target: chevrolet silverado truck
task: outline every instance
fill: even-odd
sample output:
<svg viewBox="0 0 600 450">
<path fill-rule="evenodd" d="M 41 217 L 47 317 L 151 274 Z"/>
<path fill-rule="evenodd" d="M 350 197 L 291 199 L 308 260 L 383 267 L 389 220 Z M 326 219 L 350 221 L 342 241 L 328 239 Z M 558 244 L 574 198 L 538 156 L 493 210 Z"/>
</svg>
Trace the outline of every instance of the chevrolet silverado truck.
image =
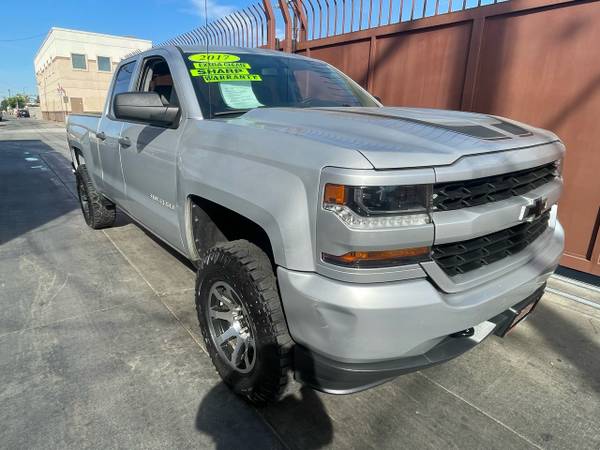
<svg viewBox="0 0 600 450">
<path fill-rule="evenodd" d="M 93 230 L 113 225 L 117 207 L 197 266 L 196 311 L 206 347 L 221 378 L 236 392 L 255 402 L 279 400 L 293 379 L 327 393 L 352 393 L 461 355 L 493 334 L 503 336 L 534 309 L 563 251 L 563 231 L 557 219 L 557 203 L 562 187 L 561 167 L 565 149 L 556 134 L 489 114 L 385 106 L 348 77 L 325 62 L 279 52 L 226 47 L 164 46 L 127 58 L 118 64 L 102 116 L 69 115 L 68 138 L 83 217 Z"/>
</svg>

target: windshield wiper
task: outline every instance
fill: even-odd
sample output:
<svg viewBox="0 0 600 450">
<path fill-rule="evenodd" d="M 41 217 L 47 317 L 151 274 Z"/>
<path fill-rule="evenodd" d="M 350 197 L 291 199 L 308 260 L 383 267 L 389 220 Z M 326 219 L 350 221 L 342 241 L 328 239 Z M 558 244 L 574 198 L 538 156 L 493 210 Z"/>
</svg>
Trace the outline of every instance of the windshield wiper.
<svg viewBox="0 0 600 450">
<path fill-rule="evenodd" d="M 248 112 L 252 110 L 250 109 L 239 109 L 235 110 L 231 110 L 214 112 L 212 116 L 219 116 L 232 115 L 243 114 Z"/>
</svg>

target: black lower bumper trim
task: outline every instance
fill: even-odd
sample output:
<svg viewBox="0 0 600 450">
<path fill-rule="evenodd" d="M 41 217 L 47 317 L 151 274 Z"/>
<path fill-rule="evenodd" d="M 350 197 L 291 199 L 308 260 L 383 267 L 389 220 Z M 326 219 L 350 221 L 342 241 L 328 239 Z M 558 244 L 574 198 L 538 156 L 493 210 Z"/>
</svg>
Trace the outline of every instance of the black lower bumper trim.
<svg viewBox="0 0 600 450">
<path fill-rule="evenodd" d="M 475 347 L 479 342 L 467 337 L 448 337 L 424 354 L 395 360 L 372 363 L 347 363 L 336 361 L 315 353 L 304 347 L 297 345 L 294 350 L 295 374 L 297 380 L 318 390 L 329 393 L 342 394 L 357 392 L 385 382 L 398 376 L 438 364 L 449 360 Z"/>
</svg>

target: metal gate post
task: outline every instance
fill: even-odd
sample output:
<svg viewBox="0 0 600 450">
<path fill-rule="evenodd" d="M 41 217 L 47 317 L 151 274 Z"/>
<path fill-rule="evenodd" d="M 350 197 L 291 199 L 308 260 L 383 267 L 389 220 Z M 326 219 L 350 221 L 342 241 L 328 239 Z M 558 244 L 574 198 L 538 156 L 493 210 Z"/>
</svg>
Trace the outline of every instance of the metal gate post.
<svg viewBox="0 0 600 450">
<path fill-rule="evenodd" d="M 302 42 L 307 40 L 307 19 L 302 2 L 304 0 L 291 0 L 294 7 L 295 14 L 299 22 L 299 26 L 298 41 Z"/>
<path fill-rule="evenodd" d="M 263 0 L 263 3 L 266 17 L 267 27 L 267 49 L 275 49 L 275 32 L 276 34 L 275 18 L 272 6 L 270 0 Z"/>
<path fill-rule="evenodd" d="M 287 2 L 287 0 L 278 0 L 279 6 L 284 20 L 285 28 L 285 37 L 283 42 L 282 49 L 285 52 L 291 53 L 292 49 L 293 36 L 292 33 L 292 23 Z"/>
</svg>

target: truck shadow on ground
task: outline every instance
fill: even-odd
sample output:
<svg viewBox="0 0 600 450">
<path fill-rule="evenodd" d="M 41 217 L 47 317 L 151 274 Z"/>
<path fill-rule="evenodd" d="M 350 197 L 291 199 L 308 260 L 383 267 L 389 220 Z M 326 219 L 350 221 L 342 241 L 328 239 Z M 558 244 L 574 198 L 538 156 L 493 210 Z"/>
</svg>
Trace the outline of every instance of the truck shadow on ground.
<svg viewBox="0 0 600 450">
<path fill-rule="evenodd" d="M 286 438 L 282 445 L 289 448 L 316 449 L 324 447 L 331 443 L 333 438 L 333 426 L 330 418 L 316 392 L 309 388 L 304 387 L 298 392 L 287 397 L 278 404 L 261 407 L 254 407 L 232 393 L 223 382 L 212 388 L 202 400 L 197 413 L 195 424 L 197 430 L 211 437 L 217 449 L 248 448 L 264 448 L 270 445 L 268 441 L 268 433 L 275 429 L 266 415 L 278 414 L 278 422 L 288 424 L 289 430 L 277 429 L 276 434 L 277 441 Z M 260 426 L 248 420 L 239 420 L 244 418 L 242 410 L 246 407 L 254 408 L 262 416 L 265 423 L 265 427 Z M 297 417 L 303 417 L 302 427 L 297 427 Z M 305 425 L 309 417 L 309 428 Z"/>
<path fill-rule="evenodd" d="M 287 448 L 296 448 L 308 450 L 321 448 L 331 443 L 333 439 L 333 426 L 332 421 L 318 393 L 310 388 L 290 380 L 286 395 L 280 402 L 255 405 L 246 401 L 240 396 L 234 394 L 223 382 L 216 386 L 203 398 L 198 410 L 195 423 L 197 430 L 211 436 L 218 449 L 247 448 L 251 441 L 254 448 L 263 448 L 269 444 L 261 445 L 260 440 L 274 437 Z M 244 421 L 242 417 L 236 417 L 244 414 L 244 405 L 259 413 L 265 426 L 252 425 L 252 421 Z M 306 371 L 313 371 L 312 360 L 309 352 L 306 359 Z"/>
<path fill-rule="evenodd" d="M 71 212 L 79 208 L 77 201 L 64 193 L 65 187 L 59 180 L 53 168 L 46 163 L 42 155 L 56 152 L 46 144 L 38 140 L 24 140 L 4 141 L 0 140 L 0 204 L 3 210 L 11 213 L 0 215 L 0 244 L 6 243 L 52 222 L 55 226 L 60 220 L 66 220 L 66 216 Z M 68 162 L 61 156 L 67 166 Z"/>
</svg>

